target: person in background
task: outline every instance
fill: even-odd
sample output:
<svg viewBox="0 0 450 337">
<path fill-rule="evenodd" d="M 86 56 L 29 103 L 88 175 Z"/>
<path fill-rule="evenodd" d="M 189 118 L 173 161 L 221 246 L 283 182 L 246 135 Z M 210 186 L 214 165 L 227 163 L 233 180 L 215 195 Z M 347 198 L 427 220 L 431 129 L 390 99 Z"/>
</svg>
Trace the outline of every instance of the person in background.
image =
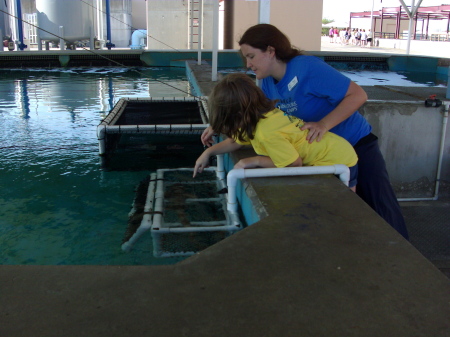
<svg viewBox="0 0 450 337">
<path fill-rule="evenodd" d="M 304 122 L 294 116 L 285 114 L 274 106 L 274 102 L 267 98 L 261 90 L 249 76 L 241 73 L 236 73 L 228 75 L 215 86 L 209 98 L 210 123 L 214 130 L 229 137 L 221 142 L 207 148 L 197 160 L 194 169 L 193 176 L 203 171 L 208 165 L 210 156 L 235 151 L 245 145 L 252 145 L 258 156 L 241 159 L 234 168 L 261 168 L 315 166 L 326 166 L 338 164 L 342 164 L 350 167 L 350 178 L 349 187 L 355 192 L 357 172 L 357 156 L 352 146 L 345 139 L 330 132 L 326 133 L 320 142 L 308 142 L 307 138 L 308 130 L 300 130 Z"/>
<path fill-rule="evenodd" d="M 370 28 L 367 33 L 367 43 L 370 48 L 372 45 L 372 33 Z"/>
<path fill-rule="evenodd" d="M 334 35 L 334 43 L 338 43 L 339 35 L 339 30 L 336 26 L 334 29 L 333 37 Z"/>
<path fill-rule="evenodd" d="M 358 156 L 358 181 L 356 193 L 407 240 L 408 233 L 400 207 L 391 185 L 383 157 L 379 148 L 378 139 L 372 132 L 372 127 L 358 111 L 367 99 L 367 95 L 362 88 L 319 58 L 306 55 L 292 46 L 288 38 L 275 26 L 268 24 L 259 24 L 248 28 L 239 41 L 240 49 L 248 68 L 252 69 L 257 79 L 261 80 L 261 87 L 267 98 L 278 101 L 276 107 L 286 113 L 302 119 L 306 122 L 300 129 L 308 130 L 307 141 L 312 142 L 320 142 L 326 134 L 330 131 L 346 139 L 354 148 Z M 214 129 L 210 127 L 203 132 L 201 139 L 204 145 L 211 146 Z"/>
<path fill-rule="evenodd" d="M 340 39 L 340 43 L 343 45 L 346 44 L 346 29 L 341 29 L 339 32 Z"/>
<path fill-rule="evenodd" d="M 350 43 L 351 35 L 352 37 L 351 29 L 348 27 L 345 34 L 345 40 L 346 40 L 345 44 L 348 45 Z"/>
<path fill-rule="evenodd" d="M 362 47 L 366 47 L 367 45 L 367 34 L 365 30 L 366 29 L 362 29 L 361 34 L 361 45 Z"/>
<path fill-rule="evenodd" d="M 334 27 L 331 27 L 328 34 L 329 34 L 330 43 L 333 43 L 334 33 Z"/>
</svg>

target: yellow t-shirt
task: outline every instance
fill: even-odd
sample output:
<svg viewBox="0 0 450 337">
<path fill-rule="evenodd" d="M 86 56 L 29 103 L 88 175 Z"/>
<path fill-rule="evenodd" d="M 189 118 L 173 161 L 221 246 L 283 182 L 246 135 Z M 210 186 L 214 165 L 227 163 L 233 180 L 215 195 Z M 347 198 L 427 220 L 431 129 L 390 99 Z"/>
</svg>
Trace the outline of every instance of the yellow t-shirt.
<svg viewBox="0 0 450 337">
<path fill-rule="evenodd" d="M 310 144 L 306 139 L 309 130 L 300 131 L 300 127 L 305 123 L 297 117 L 285 115 L 280 109 L 275 109 L 265 114 L 265 119 L 260 119 L 256 127 L 254 139 L 243 142 L 235 139 L 238 144 L 245 145 L 251 144 L 257 154 L 270 157 L 277 167 L 285 167 L 293 163 L 300 156 L 303 162 L 303 166 L 323 166 L 341 164 L 351 167 L 357 163 L 357 156 L 351 144 L 341 137 L 331 132 L 327 132 L 320 142 L 315 141 Z"/>
</svg>

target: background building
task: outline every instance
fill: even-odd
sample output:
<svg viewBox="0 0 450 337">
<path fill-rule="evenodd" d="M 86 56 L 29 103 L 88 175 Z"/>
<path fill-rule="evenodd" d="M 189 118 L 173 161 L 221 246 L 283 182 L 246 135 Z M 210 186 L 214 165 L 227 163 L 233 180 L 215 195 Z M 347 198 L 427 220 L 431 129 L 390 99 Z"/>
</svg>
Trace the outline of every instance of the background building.
<svg viewBox="0 0 450 337">
<path fill-rule="evenodd" d="M 68 36 L 75 36 L 72 31 L 80 29 L 80 24 L 89 21 L 89 32 L 82 35 L 91 35 L 99 41 L 104 49 L 107 38 L 106 7 L 109 2 L 111 43 L 117 48 L 129 48 L 133 43 L 133 33 L 141 30 L 138 45 L 150 49 L 198 49 L 199 20 L 200 6 L 199 0 L 86 0 L 82 1 L 66 0 L 20 0 L 22 20 L 33 24 L 23 23 L 24 44 L 29 48 L 37 45 L 39 36 L 35 25 L 39 25 L 39 16 L 49 14 L 43 12 L 42 8 L 46 8 L 54 12 L 60 11 L 60 15 L 54 15 L 50 24 L 56 27 L 64 26 L 64 33 Z M 320 40 L 322 9 L 322 1 L 304 0 L 272 0 L 270 7 L 270 22 L 278 27 L 289 36 L 293 44 L 304 50 L 320 50 Z M 232 49 L 238 48 L 237 41 L 245 30 L 258 22 L 258 0 L 203 0 L 202 31 L 202 49 L 212 49 L 213 11 L 214 1 L 219 1 L 220 6 L 219 15 L 219 48 Z M 13 17 L 0 13 L 0 24 L 4 37 L 10 37 L 15 41 L 19 40 L 17 20 Z M 5 0 L 2 9 L 15 15 L 16 0 Z M 88 17 L 75 17 L 71 11 L 82 13 Z M 59 42 L 58 37 L 44 37 Z M 88 41 L 92 36 L 82 36 L 83 40 Z M 55 35 L 60 32 L 56 28 Z"/>
</svg>

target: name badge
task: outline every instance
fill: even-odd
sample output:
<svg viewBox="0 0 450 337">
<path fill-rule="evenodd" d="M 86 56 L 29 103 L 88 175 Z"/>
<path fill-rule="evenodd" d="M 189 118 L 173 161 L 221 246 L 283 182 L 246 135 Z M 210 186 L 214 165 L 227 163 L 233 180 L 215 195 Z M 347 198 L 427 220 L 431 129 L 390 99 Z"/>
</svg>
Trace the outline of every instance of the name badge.
<svg viewBox="0 0 450 337">
<path fill-rule="evenodd" d="M 298 82 L 298 79 L 296 75 L 290 82 L 288 85 L 288 90 L 290 91 L 295 87 Z"/>
</svg>

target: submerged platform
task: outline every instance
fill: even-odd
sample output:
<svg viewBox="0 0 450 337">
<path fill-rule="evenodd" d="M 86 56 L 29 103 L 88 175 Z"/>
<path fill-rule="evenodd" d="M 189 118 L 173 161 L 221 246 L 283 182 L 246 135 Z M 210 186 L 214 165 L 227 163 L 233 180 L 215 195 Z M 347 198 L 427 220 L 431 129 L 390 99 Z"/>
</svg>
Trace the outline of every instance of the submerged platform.
<svg viewBox="0 0 450 337">
<path fill-rule="evenodd" d="M 203 131 L 207 127 L 208 117 L 206 98 L 202 97 L 173 97 L 169 98 L 159 97 L 125 97 L 120 99 L 109 113 L 97 127 L 97 136 L 99 143 L 99 153 L 102 157 L 102 165 L 105 170 L 155 170 L 161 168 L 172 168 L 175 163 L 181 166 L 191 165 L 193 158 L 197 158 L 203 150 L 199 137 Z"/>
<path fill-rule="evenodd" d="M 204 172 L 195 178 L 192 178 L 193 169 L 161 169 L 157 171 L 154 214 L 150 231 L 153 241 L 154 257 L 190 256 L 224 239 L 242 229 L 240 221 L 227 211 L 226 202 L 227 204 L 226 185 L 224 180 L 219 178 L 216 173 L 216 167 L 211 167 L 204 170 Z"/>
</svg>

